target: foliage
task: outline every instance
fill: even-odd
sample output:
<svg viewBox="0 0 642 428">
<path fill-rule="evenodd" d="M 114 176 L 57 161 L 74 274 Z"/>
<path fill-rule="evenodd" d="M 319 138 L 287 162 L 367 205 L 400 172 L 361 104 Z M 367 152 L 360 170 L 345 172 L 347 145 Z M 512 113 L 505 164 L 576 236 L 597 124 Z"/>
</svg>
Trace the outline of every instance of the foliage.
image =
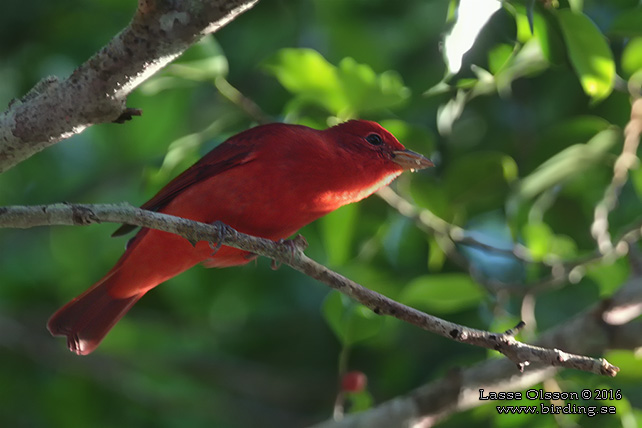
<svg viewBox="0 0 642 428">
<path fill-rule="evenodd" d="M 425 233 L 376 196 L 338 211 L 301 231 L 311 245 L 306 254 L 368 287 L 433 314 L 477 328 L 501 331 L 522 317 L 520 295 L 500 298 L 483 286 L 498 281 L 524 287 L 550 277 L 553 264 L 593 254 L 597 246 L 590 232 L 595 210 L 612 178 L 614 161 L 622 149 L 622 131 L 630 116 L 630 97 L 620 82 L 642 82 L 642 9 L 636 0 L 535 2 L 507 1 L 482 29 L 458 70 L 449 70 L 439 46 L 458 18 L 455 1 L 413 0 L 404 2 L 323 0 L 278 2 L 262 0 L 255 8 L 199 44 L 131 95 L 128 105 L 142 109 L 145 115 L 126 125 L 97 126 L 38 155 L 0 176 L 0 205 L 62 202 L 144 202 L 163 184 L 225 138 L 265 119 L 325 127 L 356 116 L 381 122 L 409 148 L 429 155 L 438 165 L 433 170 L 400 177 L 394 187 L 399 194 L 486 245 L 507 249 L 519 244 L 529 252 L 531 260 L 472 246 L 456 245 L 459 258 L 453 259 L 443 234 Z M 379 317 L 337 293 L 287 268 L 271 271 L 267 260 L 239 268 L 208 270 L 197 267 L 153 290 L 120 322 L 95 353 L 82 359 L 68 352 L 62 342 L 49 337 L 44 326 L 49 314 L 102 276 L 121 254 L 125 241 L 108 238 L 115 226 L 0 231 L 0 419 L 8 426 L 128 426 L 191 427 L 304 426 L 330 417 L 341 373 L 356 369 L 368 375 L 367 390 L 347 399 L 355 411 L 408 392 L 458 366 L 470 366 L 489 357 L 485 351 L 459 345 L 388 318 Z M 48 74 L 67 75 L 127 22 L 136 5 L 126 1 L 89 4 L 73 1 L 54 3 L 32 0 L 34 8 L 8 6 L 1 20 L 0 102 L 5 105 Z M 612 351 L 606 356 L 623 370 L 614 380 L 566 370 L 554 379 L 563 391 L 602 388 L 623 390 L 616 416 L 510 417 L 497 415 L 494 405 L 485 405 L 443 422 L 443 426 L 538 426 L 547 425 L 613 426 L 642 424 L 642 366 L 631 351 Z M 629 259 L 620 259 L 611 264 L 594 263 L 571 283 L 536 295 L 534 335 L 554 326 L 615 291 L 632 273 Z M 615 238 L 641 219 L 642 169 L 633 169 L 609 218 L 609 230 Z"/>
</svg>

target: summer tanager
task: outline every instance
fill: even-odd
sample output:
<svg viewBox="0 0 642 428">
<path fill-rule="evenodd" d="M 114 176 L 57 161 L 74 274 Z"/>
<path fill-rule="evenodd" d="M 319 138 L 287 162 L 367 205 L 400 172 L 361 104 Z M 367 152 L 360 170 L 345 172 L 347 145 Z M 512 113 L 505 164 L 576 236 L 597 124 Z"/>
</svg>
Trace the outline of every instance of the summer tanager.
<svg viewBox="0 0 642 428">
<path fill-rule="evenodd" d="M 239 133 L 218 146 L 167 185 L 141 208 L 208 223 L 220 221 L 244 233 L 274 240 L 286 238 L 308 223 L 344 205 L 361 200 L 389 183 L 404 171 L 422 169 L 433 165 L 431 161 L 416 153 L 405 149 L 391 134 L 375 122 L 356 120 L 343 123 L 325 130 L 315 130 L 304 126 L 281 124 L 262 125 Z M 194 246 L 187 239 L 171 233 L 143 228 L 131 241 L 123 255 L 109 272 L 93 286 L 56 312 L 48 322 L 48 329 L 54 336 L 65 335 L 70 350 L 80 355 L 86 355 L 93 351 L 116 322 L 150 289 L 199 263 L 209 267 L 225 267 L 246 264 L 257 256 L 249 252 L 223 246 L 215 253 L 208 242 L 199 242 Z M 113 235 L 123 234 L 135 228 L 126 224 Z"/>
</svg>

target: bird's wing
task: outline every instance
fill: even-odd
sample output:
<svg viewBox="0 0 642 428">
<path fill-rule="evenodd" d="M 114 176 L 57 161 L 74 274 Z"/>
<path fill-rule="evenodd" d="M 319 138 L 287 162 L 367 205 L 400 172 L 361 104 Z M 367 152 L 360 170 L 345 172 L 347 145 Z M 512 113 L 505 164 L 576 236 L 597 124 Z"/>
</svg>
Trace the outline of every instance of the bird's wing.
<svg viewBox="0 0 642 428">
<path fill-rule="evenodd" d="M 255 139 L 247 132 L 238 135 L 216 147 L 196 163 L 182 173 L 165 186 L 152 198 L 140 207 L 143 209 L 154 211 L 159 211 L 184 190 L 193 185 L 232 168 L 251 162 L 255 157 Z M 124 235 L 135 229 L 138 226 L 124 224 L 111 235 L 114 237 Z"/>
</svg>

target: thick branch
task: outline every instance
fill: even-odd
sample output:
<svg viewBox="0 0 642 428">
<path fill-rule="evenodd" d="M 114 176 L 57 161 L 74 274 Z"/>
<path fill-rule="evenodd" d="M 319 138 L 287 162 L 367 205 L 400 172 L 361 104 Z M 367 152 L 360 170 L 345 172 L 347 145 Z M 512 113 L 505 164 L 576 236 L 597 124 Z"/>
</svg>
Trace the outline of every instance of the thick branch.
<svg viewBox="0 0 642 428">
<path fill-rule="evenodd" d="M 391 316 L 447 338 L 463 343 L 496 350 L 508 357 L 521 371 L 529 364 L 537 363 L 576 369 L 614 377 L 619 369 L 604 360 L 566 353 L 557 349 L 550 349 L 524 344 L 516 340 L 513 332 L 497 334 L 469 328 L 449 322 L 401 304 L 378 293 L 371 291 L 310 259 L 303 252 L 306 244 L 304 238 L 283 242 L 277 242 L 242 234 L 221 223 L 211 225 L 127 206 L 101 205 L 56 204 L 52 205 L 0 207 L 0 227 L 25 228 L 48 225 L 85 225 L 102 222 L 124 223 L 157 229 L 181 235 L 192 242 L 205 241 L 222 244 L 271 258 L 277 262 L 285 264 L 345 294 L 379 314 Z"/>
<path fill-rule="evenodd" d="M 126 97 L 140 84 L 182 53 L 204 35 L 214 32 L 254 5 L 259 0 L 188 0 L 179 2 L 140 0 L 137 11 L 131 23 L 90 59 L 75 70 L 70 77 L 62 81 L 54 77 L 46 78 L 33 88 L 22 100 L 12 102 L 7 110 L 0 115 L 0 173 L 12 167 L 36 153 L 95 124 L 123 120 L 135 113 L 125 108 Z"/>
</svg>

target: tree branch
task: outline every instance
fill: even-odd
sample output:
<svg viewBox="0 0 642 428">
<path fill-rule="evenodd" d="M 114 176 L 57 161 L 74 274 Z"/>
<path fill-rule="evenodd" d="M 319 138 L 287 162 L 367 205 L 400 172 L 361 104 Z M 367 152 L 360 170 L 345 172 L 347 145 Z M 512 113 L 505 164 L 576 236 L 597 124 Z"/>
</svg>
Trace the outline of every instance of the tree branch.
<svg viewBox="0 0 642 428">
<path fill-rule="evenodd" d="M 442 378 L 424 385 L 403 396 L 392 399 L 364 412 L 352 414 L 339 421 L 329 420 L 318 424 L 313 428 L 386 428 L 394 426 L 430 427 L 453 414 L 486 404 L 491 400 L 480 400 L 480 389 L 487 397 L 489 392 L 515 392 L 522 391 L 552 377 L 558 372 L 557 368 L 538 363 L 530 365 L 522 374 L 516 374 L 508 359 L 483 361 L 475 366 L 463 369 L 456 368 Z M 562 347 L 574 353 L 602 353 L 609 349 L 636 349 L 642 345 L 642 320 L 622 325 L 609 322 L 610 314 L 620 311 L 626 311 L 630 304 L 642 304 L 642 277 L 633 277 L 626 283 L 609 299 L 605 300 L 541 335 L 537 342 L 540 346 L 553 348 Z M 535 402 L 523 404 L 539 404 Z"/>
<path fill-rule="evenodd" d="M 576 282 L 580 279 L 587 266 L 602 260 L 612 260 L 626 255 L 631 244 L 638 241 L 642 238 L 642 218 L 630 225 L 622 234 L 618 236 L 608 252 L 603 253 L 598 249 L 592 252 L 570 260 L 558 260 L 553 263 L 541 263 L 551 268 L 551 274 L 528 284 L 519 283 L 513 284 L 483 277 L 478 274 L 468 260 L 457 251 L 455 244 L 468 245 L 494 253 L 509 255 L 527 263 L 535 263 L 530 256 L 527 248 L 518 243 L 510 249 L 502 249 L 481 242 L 468 236 L 465 229 L 451 224 L 436 216 L 429 210 L 417 207 L 400 196 L 388 187 L 379 190 L 377 194 L 401 214 L 415 222 L 419 228 L 427 232 L 443 238 L 446 254 L 455 263 L 467 271 L 474 278 L 492 292 L 505 292 L 515 295 L 537 294 L 568 282 Z"/>
<path fill-rule="evenodd" d="M 38 152 L 95 124 L 126 120 L 139 112 L 125 107 L 126 97 L 140 84 L 182 53 L 204 35 L 214 32 L 254 5 L 259 0 L 189 0 L 178 2 L 151 0 L 139 0 L 138 8 L 131 23 L 90 59 L 79 67 L 65 81 L 51 76 L 42 80 L 22 100 L 14 100 L 6 111 L 0 115 L 0 174 Z"/>
<path fill-rule="evenodd" d="M 51 205 L 0 207 L 0 227 L 26 228 L 49 225 L 86 225 L 103 222 L 124 223 L 166 231 L 183 236 L 191 242 L 206 241 L 241 249 L 272 259 L 276 262 L 285 264 L 343 293 L 379 314 L 391 316 L 452 340 L 498 351 L 506 356 L 522 371 L 527 366 L 534 363 L 571 368 L 608 376 L 615 376 L 619 369 L 605 360 L 570 354 L 557 349 L 547 349 L 522 343 L 516 340 L 512 331 L 498 334 L 465 327 L 422 312 L 404 305 L 366 288 L 344 277 L 307 257 L 303 252 L 307 244 L 300 235 L 292 241 L 277 242 L 243 234 L 219 222 L 210 225 L 168 215 L 144 210 L 126 205 L 107 205 L 55 204 Z"/>
<path fill-rule="evenodd" d="M 630 120 L 624 131 L 624 142 L 621 154 L 618 157 L 614 165 L 614 172 L 611 182 L 605 191 L 602 199 L 596 206 L 594 212 L 594 220 L 591 226 L 591 233 L 597 243 L 600 253 L 606 255 L 614 253 L 618 244 L 613 244 L 609 230 L 609 214 L 616 206 L 622 188 L 628 179 L 628 171 L 639 165 L 639 159 L 637 156 L 637 150 L 639 146 L 642 133 L 642 97 L 634 98 L 632 103 Z"/>
</svg>

